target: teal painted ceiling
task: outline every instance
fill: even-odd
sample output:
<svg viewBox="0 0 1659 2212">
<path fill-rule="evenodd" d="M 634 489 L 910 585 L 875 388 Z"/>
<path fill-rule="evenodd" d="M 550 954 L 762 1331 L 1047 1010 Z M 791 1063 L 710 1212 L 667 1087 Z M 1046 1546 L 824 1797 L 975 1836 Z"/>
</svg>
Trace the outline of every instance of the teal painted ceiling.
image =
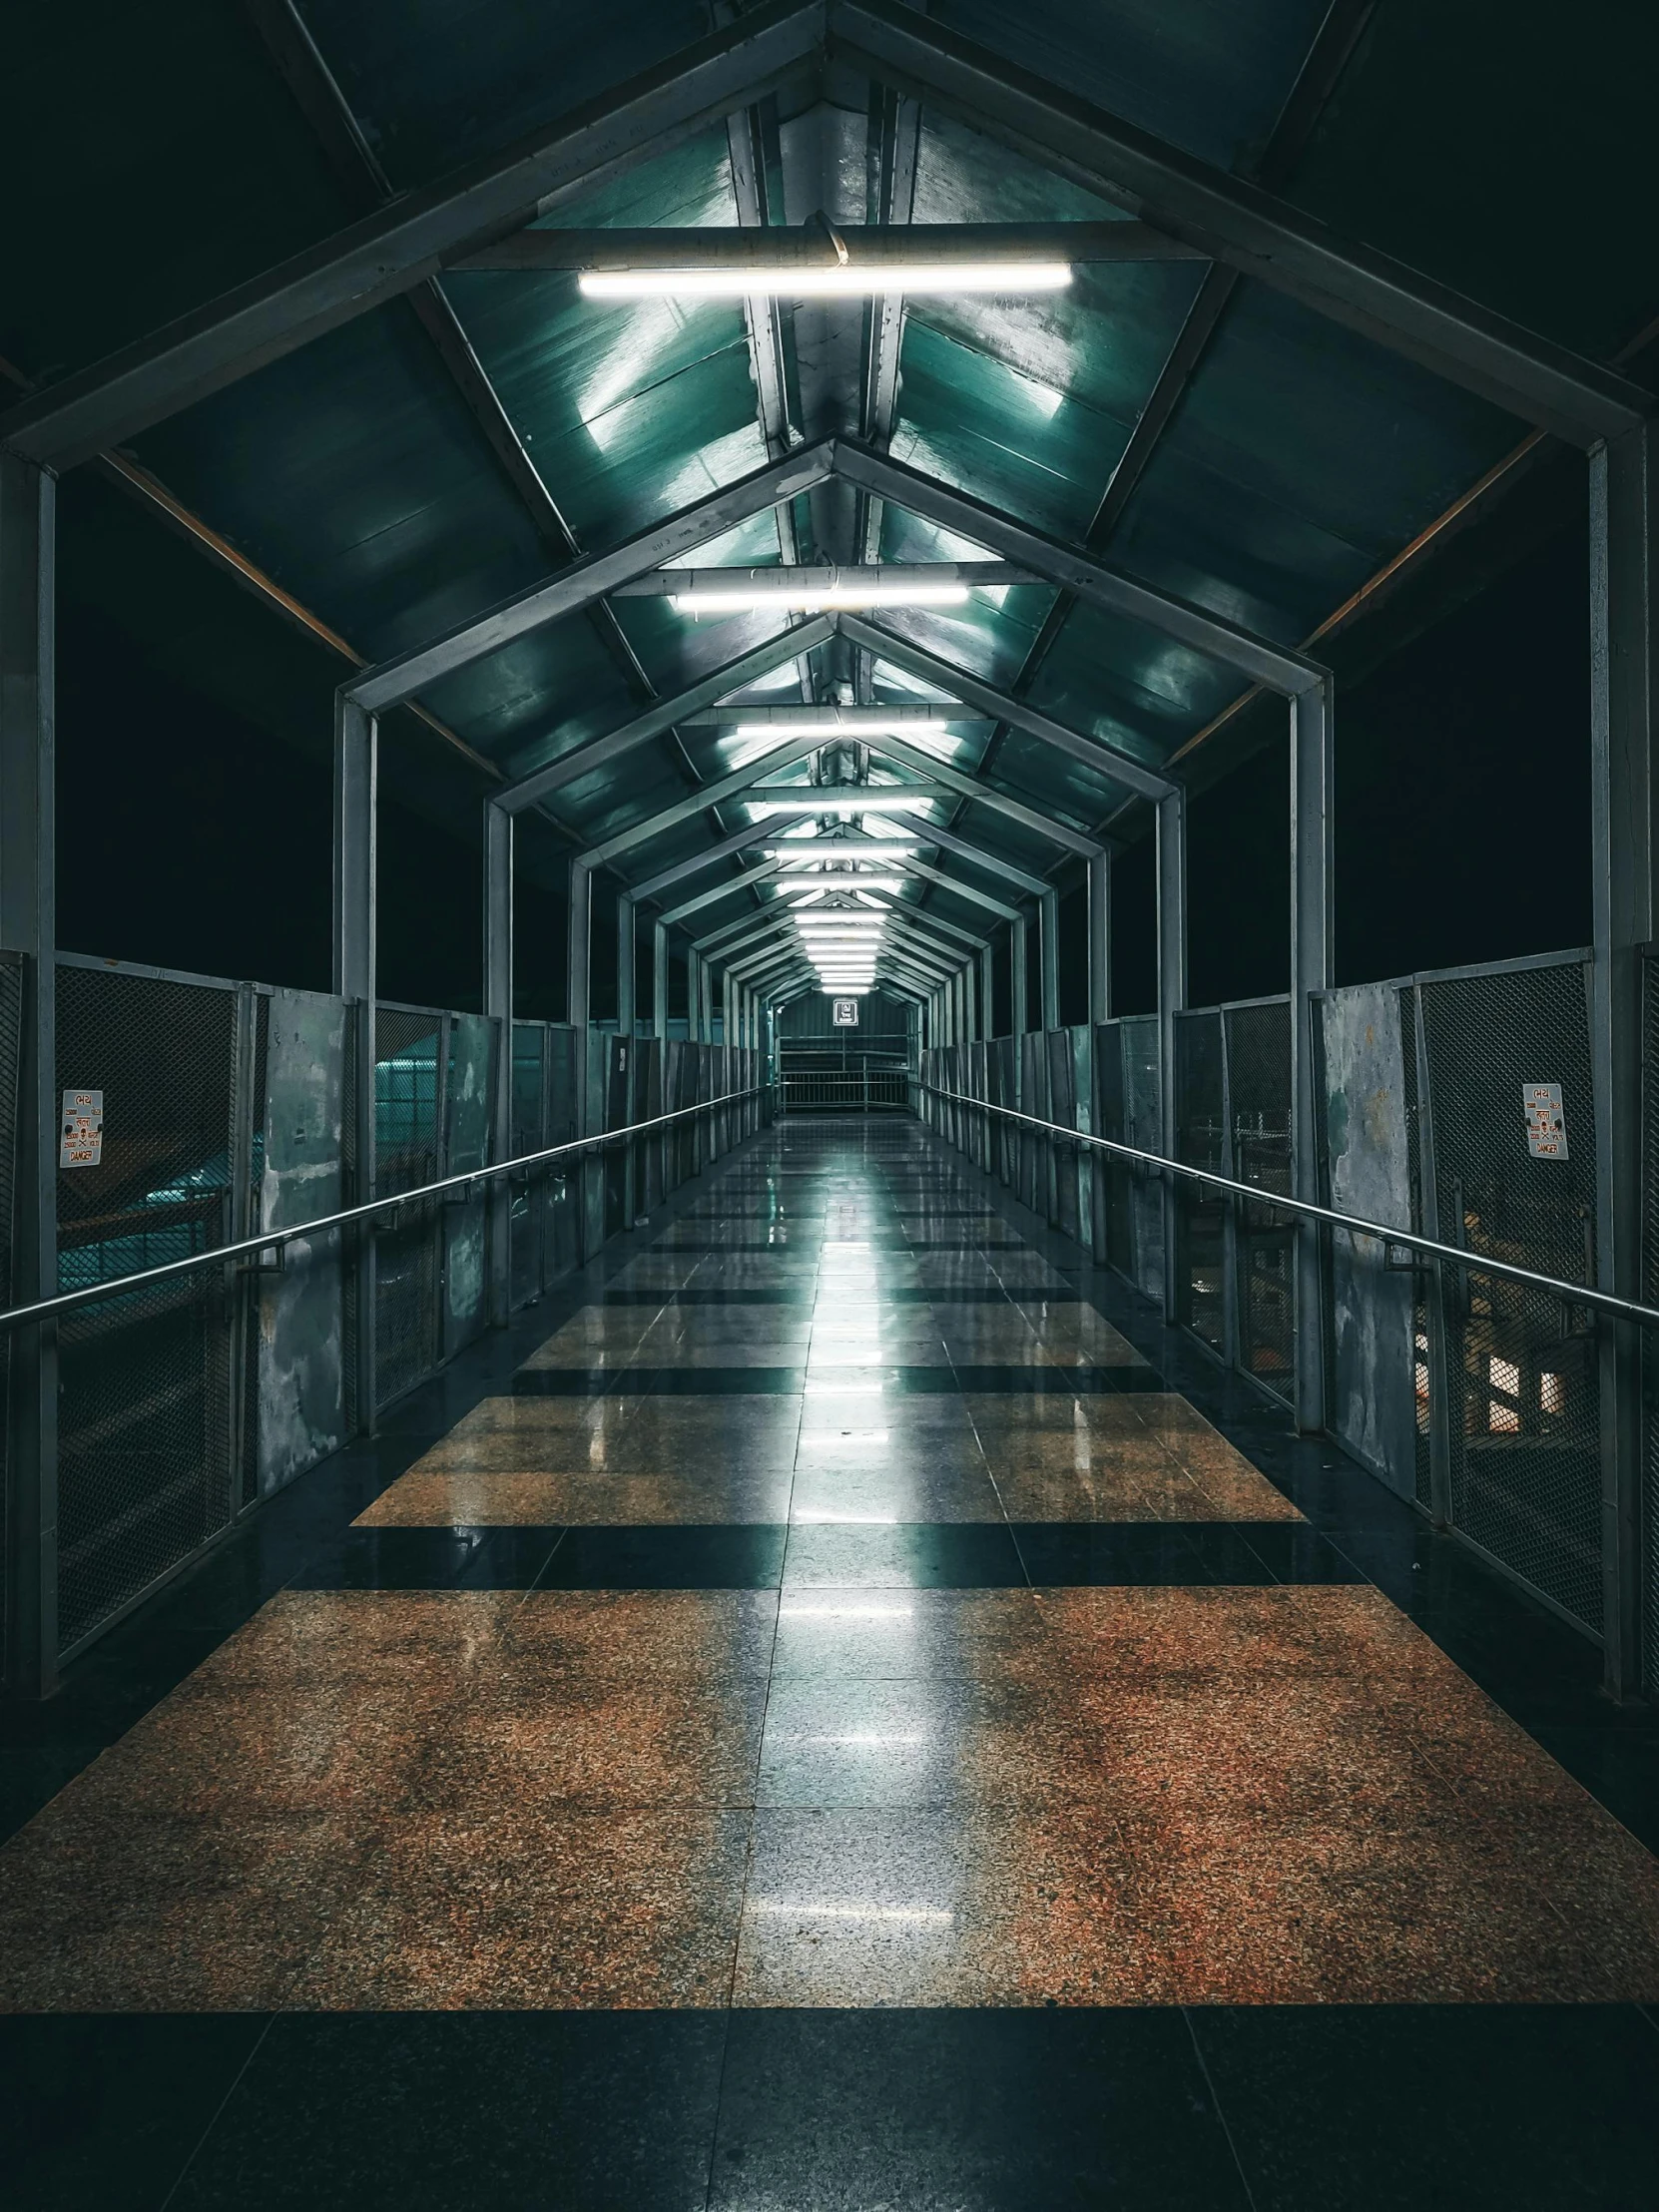
<svg viewBox="0 0 1659 2212">
<path fill-rule="evenodd" d="M 368 166 L 353 182 L 273 60 L 268 26 L 288 0 L 182 0 L 158 13 L 93 0 L 73 13 L 33 6 L 11 29 L 0 350 L 20 378 L 49 384 L 339 230 L 385 193 L 419 188 L 662 63 L 738 11 L 685 0 L 292 0 Z M 900 462 L 1280 644 L 1298 645 L 1524 437 L 1528 425 L 1272 289 L 1240 279 L 1128 494 L 1119 473 L 1209 268 L 1175 260 L 1080 268 L 1068 290 L 1020 299 L 915 299 L 903 315 L 895 409 L 874 435 Z M 1659 308 L 1650 247 L 1659 215 L 1646 112 L 1659 71 L 1659 15 L 1590 0 L 1547 42 L 1466 5 L 1309 0 L 1046 0 L 1013 14 L 984 0 L 936 0 L 924 11 L 950 31 L 1216 166 L 1272 180 L 1286 200 L 1592 358 L 1614 360 Z M 133 455 L 176 499 L 369 661 L 400 654 L 539 582 L 566 559 L 510 475 L 408 300 L 394 298 L 143 433 Z M 590 302 L 570 272 L 451 272 L 441 292 L 570 543 L 602 550 L 739 480 L 789 443 L 869 430 L 871 331 L 863 304 L 779 302 L 788 431 L 770 445 L 758 398 L 755 327 L 739 301 Z M 838 66 L 806 91 L 789 85 L 740 119 L 770 223 L 1116 221 L 1123 213 L 930 104 L 912 110 Z M 883 615 L 894 635 L 1149 767 L 1167 762 L 1239 694 L 1229 669 L 1140 625 L 1029 584 L 978 593 L 966 608 Z M 606 613 L 562 619 L 431 687 L 419 703 L 507 779 L 544 765 L 780 633 L 776 616 L 688 621 L 664 598 L 615 597 Z M 827 485 L 701 549 L 700 564 L 972 558 L 980 549 L 911 512 Z M 566 198 L 542 221 L 564 227 L 736 226 L 746 206 L 725 122 Z M 558 792 L 557 820 L 579 844 L 613 836 L 731 770 L 743 749 L 729 732 L 689 723 Z M 1130 796 L 1103 749 L 1096 767 L 955 707 L 937 755 L 1078 830 L 1105 831 Z M 841 638 L 750 689 L 750 701 L 950 699 Z M 985 852 L 1042 875 L 1061 848 L 976 800 L 919 802 Z M 633 847 L 617 865 L 635 882 L 733 832 L 752 813 L 734 799 Z M 1286 106 L 1338 18 L 1357 34 L 1291 146 Z M 914 189 L 889 207 L 881 163 L 914 123 Z M 944 888 L 904 893 L 969 928 L 985 911 Z M 993 867 L 921 847 L 930 861 L 986 888 Z M 866 768 L 878 783 L 916 780 L 874 747 Z"/>
</svg>

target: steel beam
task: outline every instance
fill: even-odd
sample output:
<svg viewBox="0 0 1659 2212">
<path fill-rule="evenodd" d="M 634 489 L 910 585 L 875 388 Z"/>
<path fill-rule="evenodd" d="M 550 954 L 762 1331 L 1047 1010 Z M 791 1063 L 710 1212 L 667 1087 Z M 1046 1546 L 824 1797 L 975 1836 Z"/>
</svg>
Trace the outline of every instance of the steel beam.
<svg viewBox="0 0 1659 2212">
<path fill-rule="evenodd" d="M 740 212 L 740 228 L 526 229 L 448 260 L 450 270 L 500 273 L 569 270 L 629 273 L 689 269 L 745 272 L 756 269 L 832 269 L 838 266 L 833 243 L 824 228 L 750 227 Z M 1095 266 L 1210 258 L 1207 252 L 1133 220 L 1123 221 L 843 226 L 835 231 L 853 266 L 881 268 L 921 261 L 930 264 L 1045 261 Z"/>
<path fill-rule="evenodd" d="M 673 728 L 689 726 L 705 718 L 697 713 L 828 640 L 833 629 L 828 617 L 818 616 L 728 663 L 673 698 L 660 700 L 624 725 L 576 747 L 506 785 L 498 795 L 498 803 L 516 813 L 540 801 L 553 792 L 615 763 L 633 750 Z M 722 720 L 748 720 L 747 711 L 733 708 Z"/>
<path fill-rule="evenodd" d="M 902 810 L 893 810 L 882 819 L 895 824 L 909 822 L 913 827 L 904 833 L 968 860 L 1010 882 L 1030 896 L 1040 897 L 1047 887 L 1044 880 L 1019 867 L 1017 863 L 991 853 L 929 820 L 909 816 Z"/>
<path fill-rule="evenodd" d="M 513 911 L 514 820 L 491 799 L 484 803 L 483 940 L 484 948 L 483 1010 L 496 1024 L 496 1049 L 491 1109 L 493 1161 L 510 1157 L 512 1122 L 514 962 Z M 511 1194 L 506 1178 L 493 1178 L 488 1191 L 488 1301 L 490 1321 L 498 1326 L 506 1325 L 511 1309 L 510 1234 Z"/>
<path fill-rule="evenodd" d="M 1177 1158 L 1176 1015 L 1185 1005 L 1187 986 L 1186 794 L 1177 792 L 1159 804 L 1155 820 L 1161 1144 L 1165 1158 Z M 1178 1193 L 1174 1178 L 1165 1177 L 1163 1190 L 1164 1310 L 1167 1324 L 1181 1319 L 1177 1267 L 1180 1246 Z"/>
<path fill-rule="evenodd" d="M 1642 1301 L 1652 1290 L 1644 1260 L 1644 1201 L 1653 1202 L 1643 1155 L 1644 1087 L 1654 1079 L 1644 1064 L 1645 995 L 1659 990 L 1659 976 L 1643 977 L 1655 957 L 1640 950 L 1658 937 L 1659 774 L 1655 760 L 1655 723 L 1659 716 L 1659 435 L 1651 425 L 1596 450 L 1590 461 L 1593 978 L 1591 1028 L 1597 1159 L 1596 1284 L 1617 1296 Z M 1639 1694 L 1659 1655 L 1641 1650 L 1644 1438 L 1643 1348 L 1632 1324 L 1603 1323 L 1599 1332 L 1602 1605 L 1605 1681 L 1610 1695 L 1623 1700 Z"/>
<path fill-rule="evenodd" d="M 859 615 L 844 611 L 835 620 L 841 633 L 876 658 L 951 693 L 985 719 L 1008 724 L 1145 798 L 1156 799 L 1172 788 L 1171 780 L 1107 741 L 1086 737 L 1056 722 L 1035 709 Z M 913 711 L 947 721 L 957 720 L 946 708 L 921 708 Z"/>
<path fill-rule="evenodd" d="M 582 856 L 590 866 L 600 866 L 698 817 L 724 800 L 749 794 L 765 774 L 801 761 L 818 750 L 822 740 L 807 738 L 785 744 L 774 752 L 713 782 L 588 849 Z M 821 787 L 797 786 L 790 792 L 777 794 L 774 804 L 783 807 L 787 799 L 817 793 Z M 815 799 L 813 806 L 790 806 L 789 813 L 826 811 L 824 803 Z"/>
<path fill-rule="evenodd" d="M 1291 702 L 1291 1035 L 1293 1196 L 1321 1204 L 1317 1139 L 1321 1110 L 1313 1052 L 1313 997 L 1334 982 L 1334 688 L 1326 685 Z M 1324 1294 L 1321 1233 L 1316 1223 L 1302 1222 L 1297 1229 L 1297 1281 L 1295 1406 L 1297 1426 L 1303 1433 L 1320 1433 L 1325 1425 Z"/>
<path fill-rule="evenodd" d="M 932 477 L 844 438 L 834 440 L 834 475 L 1025 566 L 1072 594 L 1166 635 L 1243 672 L 1275 692 L 1291 696 L 1321 681 L 1327 672 L 1305 656 L 1115 569 Z"/>
<path fill-rule="evenodd" d="M 377 789 L 378 732 L 375 716 L 335 692 L 331 927 L 332 989 L 348 1003 L 355 1064 L 355 1126 L 353 1134 L 357 1202 L 374 1196 L 377 1173 L 374 1080 L 376 1046 Z M 376 1255 L 373 1229 L 362 1228 L 348 1246 L 345 1265 L 353 1271 L 356 1309 L 356 1374 L 352 1380 L 360 1427 L 371 1435 L 377 1427 Z"/>
<path fill-rule="evenodd" d="M 642 901 L 659 897 L 661 893 L 715 861 L 748 848 L 759 842 L 778 837 L 790 816 L 807 816 L 819 811 L 815 803 L 774 816 L 765 822 L 746 826 L 716 843 L 633 886 L 633 896 Z"/>
<path fill-rule="evenodd" d="M 792 77 L 814 60 L 824 33 L 821 0 L 766 0 L 731 27 L 681 49 L 651 69 L 498 152 L 413 192 L 28 401 L 0 420 L 0 442 L 37 463 L 61 470 L 115 445 L 434 276 L 445 264 L 554 208 L 572 193 L 621 174 L 645 157 L 667 151 Z"/>
<path fill-rule="evenodd" d="M 1642 422 L 1653 401 L 1639 387 L 1381 254 L 1344 239 L 1294 206 L 1054 86 L 892 0 L 828 0 L 830 56 L 946 110 L 1164 232 L 1579 446 L 1625 433 Z"/>
<path fill-rule="evenodd" d="M 842 709 L 832 704 L 751 705 L 738 703 L 681 716 L 683 727 L 714 727 L 730 729 L 739 725 L 787 726 L 809 722 L 825 725 L 839 724 L 844 713 L 846 740 L 859 740 L 873 727 L 911 723 L 934 724 L 941 722 L 960 723 L 992 718 L 958 715 L 945 702 L 938 705 L 888 705 Z M 824 623 L 828 636 L 836 618 L 822 616 L 813 619 Z"/>
<path fill-rule="evenodd" d="M 1032 807 L 965 772 L 935 760 L 892 735 L 867 740 L 871 752 L 932 779 L 964 799 L 985 806 L 1072 854 L 1087 859 L 1100 849 L 1097 839 L 1059 820 L 1044 810 Z"/>
<path fill-rule="evenodd" d="M 411 652 L 356 674 L 341 689 L 372 712 L 384 712 L 437 680 L 490 655 L 551 622 L 584 609 L 625 582 L 687 552 L 824 480 L 830 472 L 833 448 L 828 439 L 777 463 L 771 463 L 603 553 L 589 553 L 563 570 Z"/>
<path fill-rule="evenodd" d="M 695 568 L 665 568 L 618 586 L 613 597 L 661 597 L 713 591 L 754 593 L 759 597 L 777 594 L 823 593 L 856 590 L 962 586 L 965 590 L 1042 584 L 1043 579 L 1013 563 L 989 561 L 889 563 L 873 562 L 849 565 L 785 563 L 771 566 Z"/>
<path fill-rule="evenodd" d="M 1052 886 L 1044 887 L 1039 900 L 1040 936 L 1039 952 L 1042 993 L 1042 1025 L 1045 1032 L 1059 1028 L 1058 979 L 1058 893 Z"/>
<path fill-rule="evenodd" d="M 15 1122 L 10 1194 L 8 1304 L 53 1298 L 58 1292 L 57 1220 L 59 1112 L 55 1026 L 55 481 L 49 472 L 0 453 L 0 945 L 17 960 L 18 1055 L 10 1077 Z M 51 1695 L 58 1683 L 58 1325 L 49 1322 L 19 1332 L 11 1342 L 0 1413 L 6 1419 L 4 1476 L 5 1684 L 11 1697 L 34 1701 Z"/>
</svg>

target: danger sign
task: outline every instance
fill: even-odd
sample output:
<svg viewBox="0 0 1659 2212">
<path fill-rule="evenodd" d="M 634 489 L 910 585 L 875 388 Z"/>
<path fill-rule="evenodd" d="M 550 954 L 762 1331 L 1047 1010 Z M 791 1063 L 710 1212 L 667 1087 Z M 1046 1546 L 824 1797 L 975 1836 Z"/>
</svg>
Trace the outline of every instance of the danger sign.
<svg viewBox="0 0 1659 2212">
<path fill-rule="evenodd" d="M 1528 1152 L 1533 1159 L 1569 1159 L 1561 1086 L 1557 1084 L 1522 1084 L 1522 1095 Z"/>
<path fill-rule="evenodd" d="M 858 1011 L 858 1000 L 854 997 L 836 997 L 832 1003 L 832 1026 L 857 1026 L 859 1018 Z"/>
<path fill-rule="evenodd" d="M 59 1169 L 97 1166 L 101 1160 L 104 1112 L 102 1090 L 66 1090 L 62 1095 L 62 1112 Z"/>
</svg>

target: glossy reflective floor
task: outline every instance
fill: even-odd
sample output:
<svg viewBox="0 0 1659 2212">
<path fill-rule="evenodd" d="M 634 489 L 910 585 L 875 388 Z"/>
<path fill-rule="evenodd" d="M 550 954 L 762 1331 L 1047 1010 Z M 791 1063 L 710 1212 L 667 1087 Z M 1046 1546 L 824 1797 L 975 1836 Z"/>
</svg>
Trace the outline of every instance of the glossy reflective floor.
<svg viewBox="0 0 1659 2212">
<path fill-rule="evenodd" d="M 469 1356 L 366 1445 L 273 1503 L 246 1540 L 112 1639 L 49 1715 L 8 1723 L 6 1785 L 20 1825 L 0 1858 L 0 2092 L 26 2204 L 817 2207 L 1646 2205 L 1659 2201 L 1659 1901 L 1652 1729 L 1597 1708 L 1588 1649 L 1415 1525 L 1396 1501 L 1185 1349 L 912 1122 L 801 1122 L 759 1139 L 510 1338 Z"/>
</svg>

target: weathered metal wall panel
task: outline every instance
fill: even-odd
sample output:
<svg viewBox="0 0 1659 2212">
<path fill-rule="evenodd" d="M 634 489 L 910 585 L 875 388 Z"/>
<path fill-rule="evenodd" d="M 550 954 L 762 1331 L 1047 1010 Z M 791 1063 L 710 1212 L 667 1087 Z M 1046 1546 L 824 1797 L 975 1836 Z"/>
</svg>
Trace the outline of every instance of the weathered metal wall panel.
<svg viewBox="0 0 1659 2212">
<path fill-rule="evenodd" d="M 258 1484 L 264 1496 L 345 1443 L 347 1426 L 341 1347 L 343 1294 L 339 1233 L 288 1244 L 280 1270 L 259 1278 L 257 1384 Z M 266 1097 L 258 1222 L 261 1230 L 286 1227 L 337 1211 L 344 1205 L 342 1155 L 348 1009 L 340 998 L 279 989 L 271 993 L 266 1061 Z"/>
<path fill-rule="evenodd" d="M 1162 1089 L 1157 1016 L 1126 1017 L 1121 1024 L 1123 1063 L 1124 1142 L 1144 1151 L 1162 1152 Z M 1161 1182 L 1150 1177 L 1134 1180 L 1131 1195 L 1135 1281 L 1146 1297 L 1161 1303 L 1164 1296 L 1164 1269 Z"/>
<path fill-rule="evenodd" d="M 1335 991 L 1317 1002 L 1324 1067 L 1328 1201 L 1336 1209 L 1404 1229 L 1412 1227 L 1408 1119 L 1403 1054 L 1410 1041 L 1402 1038 L 1399 988 L 1386 982 Z M 1413 1349 L 1413 1279 L 1410 1272 L 1386 1268 L 1384 1254 L 1375 1242 L 1338 1235 L 1332 1239 L 1332 1427 L 1346 1448 L 1403 1497 L 1414 1495 L 1416 1406 Z"/>
<path fill-rule="evenodd" d="M 480 1169 L 489 1164 L 496 1023 L 489 1017 L 457 1014 L 451 1018 L 448 1072 L 446 1172 L 453 1174 Z M 487 1202 L 482 1198 L 452 1199 L 445 1207 L 443 1338 L 446 1356 L 479 1334 L 486 1322 L 486 1272 Z"/>
</svg>

